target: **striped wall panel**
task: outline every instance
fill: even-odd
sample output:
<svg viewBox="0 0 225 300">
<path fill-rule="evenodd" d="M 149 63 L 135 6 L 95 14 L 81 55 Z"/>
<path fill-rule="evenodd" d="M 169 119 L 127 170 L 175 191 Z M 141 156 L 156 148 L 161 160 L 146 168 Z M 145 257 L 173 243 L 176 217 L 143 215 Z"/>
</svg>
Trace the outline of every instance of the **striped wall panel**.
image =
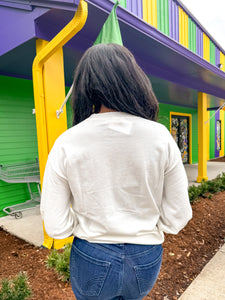
<svg viewBox="0 0 225 300">
<path fill-rule="evenodd" d="M 150 24 L 151 25 L 157 28 L 157 0 L 143 0 L 143 20 Z"/>
<path fill-rule="evenodd" d="M 128 0 L 126 5 L 127 9 L 128 10 L 140 18 L 143 19 L 143 8 L 142 1 L 138 0 Z"/>
<path fill-rule="evenodd" d="M 184 46 L 187 48 L 188 48 L 188 16 L 180 6 L 179 9 L 179 42 Z"/>
<path fill-rule="evenodd" d="M 188 48 L 195 53 L 196 53 L 196 48 L 197 50 L 196 43 L 197 45 L 196 40 L 196 25 L 194 21 L 189 17 L 188 18 Z"/>
<path fill-rule="evenodd" d="M 209 45 L 210 49 L 210 60 L 209 60 L 211 64 L 216 65 L 216 48 L 214 43 L 210 40 L 209 39 L 210 47 Z"/>
<path fill-rule="evenodd" d="M 169 0 L 169 33 L 170 37 L 179 42 L 179 11 L 177 3 L 173 0 Z"/>
<path fill-rule="evenodd" d="M 201 57 L 203 57 L 203 32 L 199 27 L 198 25 L 196 28 L 196 43 L 197 41 L 196 48 L 196 53 Z"/>
<path fill-rule="evenodd" d="M 215 66 L 219 67 L 220 61 L 220 51 L 218 47 L 215 47 Z"/>
<path fill-rule="evenodd" d="M 220 53 L 220 64 L 222 64 L 222 68 L 221 66 L 222 71 L 224 71 L 225 73 L 225 56 L 221 51 Z"/>
<path fill-rule="evenodd" d="M 208 37 L 204 32 L 203 35 L 203 58 L 209 62 L 210 60 L 210 41 Z"/>
<path fill-rule="evenodd" d="M 157 27 L 159 30 L 167 35 L 169 35 L 169 11 L 168 0 L 157 0 Z"/>
</svg>

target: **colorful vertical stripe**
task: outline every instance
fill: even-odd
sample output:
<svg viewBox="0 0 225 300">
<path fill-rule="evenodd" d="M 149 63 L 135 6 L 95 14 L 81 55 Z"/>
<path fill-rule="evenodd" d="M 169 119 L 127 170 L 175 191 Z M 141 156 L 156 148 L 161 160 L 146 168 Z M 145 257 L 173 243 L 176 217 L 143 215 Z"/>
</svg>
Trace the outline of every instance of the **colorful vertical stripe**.
<svg viewBox="0 0 225 300">
<path fill-rule="evenodd" d="M 177 3 L 173 0 L 169 0 L 169 33 L 170 37 L 179 42 L 179 12 Z"/>
<path fill-rule="evenodd" d="M 210 60 L 210 41 L 208 37 L 204 32 L 203 35 L 203 58 L 209 62 Z"/>
<path fill-rule="evenodd" d="M 216 61 L 216 48 L 214 43 L 210 40 L 210 63 L 214 65 L 215 65 Z"/>
<path fill-rule="evenodd" d="M 188 45 L 189 49 L 195 53 L 196 53 L 196 24 L 194 22 L 191 18 L 188 18 Z"/>
<path fill-rule="evenodd" d="M 150 24 L 151 25 L 157 28 L 157 0 L 143 0 L 143 20 Z"/>
<path fill-rule="evenodd" d="M 140 18 L 143 18 L 143 8 L 142 1 L 138 0 L 128 0 L 126 4 L 127 9 L 134 14 Z"/>
<path fill-rule="evenodd" d="M 157 0 L 157 27 L 159 30 L 167 35 L 169 35 L 169 11 L 168 0 Z"/>
<path fill-rule="evenodd" d="M 180 6 L 179 9 L 179 42 L 184 46 L 187 48 L 188 48 L 188 16 Z"/>
<path fill-rule="evenodd" d="M 222 64 L 222 66 L 221 70 L 225 72 L 225 56 L 221 51 L 220 53 L 220 64 Z"/>
</svg>

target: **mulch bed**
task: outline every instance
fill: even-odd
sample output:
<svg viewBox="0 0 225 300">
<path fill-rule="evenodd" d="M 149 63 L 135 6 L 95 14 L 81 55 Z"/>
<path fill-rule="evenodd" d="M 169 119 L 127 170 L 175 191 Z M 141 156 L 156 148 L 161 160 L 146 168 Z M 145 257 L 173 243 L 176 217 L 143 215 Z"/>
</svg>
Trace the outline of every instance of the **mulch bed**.
<svg viewBox="0 0 225 300">
<path fill-rule="evenodd" d="M 203 198 L 193 204 L 193 218 L 185 228 L 177 236 L 166 235 L 166 240 L 164 244 L 164 256 L 161 271 L 158 280 L 150 294 L 143 299 L 148 300 L 176 300 L 200 272 L 204 266 L 212 257 L 224 243 L 225 233 L 224 208 L 225 206 L 225 191 L 214 195 L 211 199 Z M 55 272 L 46 268 L 45 263 L 47 257 L 50 252 L 48 249 L 43 249 L 33 246 L 18 238 L 9 234 L 0 227 L 0 255 L 1 261 L 0 274 L 0 278 L 9 278 L 19 273 L 19 271 L 26 271 L 29 277 L 29 281 L 32 287 L 33 295 L 32 300 L 46 299 L 57 300 L 65 299 L 69 300 L 76 299 L 73 295 L 70 283 L 61 282 Z"/>
</svg>

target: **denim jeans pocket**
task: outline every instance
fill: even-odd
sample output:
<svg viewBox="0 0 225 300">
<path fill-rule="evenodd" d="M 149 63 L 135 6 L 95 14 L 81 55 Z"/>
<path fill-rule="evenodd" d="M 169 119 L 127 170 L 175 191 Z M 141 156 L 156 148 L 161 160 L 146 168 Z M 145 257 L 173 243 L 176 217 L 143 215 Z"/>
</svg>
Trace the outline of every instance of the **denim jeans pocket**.
<svg viewBox="0 0 225 300">
<path fill-rule="evenodd" d="M 73 244 L 71 254 L 70 268 L 71 284 L 79 291 L 81 295 L 86 296 L 99 296 L 103 287 L 105 281 L 110 268 L 111 263 L 109 262 L 97 259 L 86 254 L 81 251 Z"/>
<path fill-rule="evenodd" d="M 139 265 L 135 265 L 134 268 L 135 273 L 138 284 L 140 295 L 145 295 L 151 290 L 154 285 L 159 273 L 161 265 L 162 257 L 163 250 L 161 249 L 160 253 L 159 251 L 159 256 L 152 261 L 145 264 Z"/>
</svg>

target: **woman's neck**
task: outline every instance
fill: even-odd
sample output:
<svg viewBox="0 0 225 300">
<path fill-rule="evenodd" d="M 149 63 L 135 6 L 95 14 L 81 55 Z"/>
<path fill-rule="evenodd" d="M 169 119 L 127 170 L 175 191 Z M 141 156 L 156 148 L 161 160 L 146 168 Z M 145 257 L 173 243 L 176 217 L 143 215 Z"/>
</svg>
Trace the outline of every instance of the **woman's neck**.
<svg viewBox="0 0 225 300">
<path fill-rule="evenodd" d="M 100 109 L 99 113 L 114 112 L 116 112 L 116 110 L 108 108 L 103 105 L 102 105 Z"/>
</svg>

